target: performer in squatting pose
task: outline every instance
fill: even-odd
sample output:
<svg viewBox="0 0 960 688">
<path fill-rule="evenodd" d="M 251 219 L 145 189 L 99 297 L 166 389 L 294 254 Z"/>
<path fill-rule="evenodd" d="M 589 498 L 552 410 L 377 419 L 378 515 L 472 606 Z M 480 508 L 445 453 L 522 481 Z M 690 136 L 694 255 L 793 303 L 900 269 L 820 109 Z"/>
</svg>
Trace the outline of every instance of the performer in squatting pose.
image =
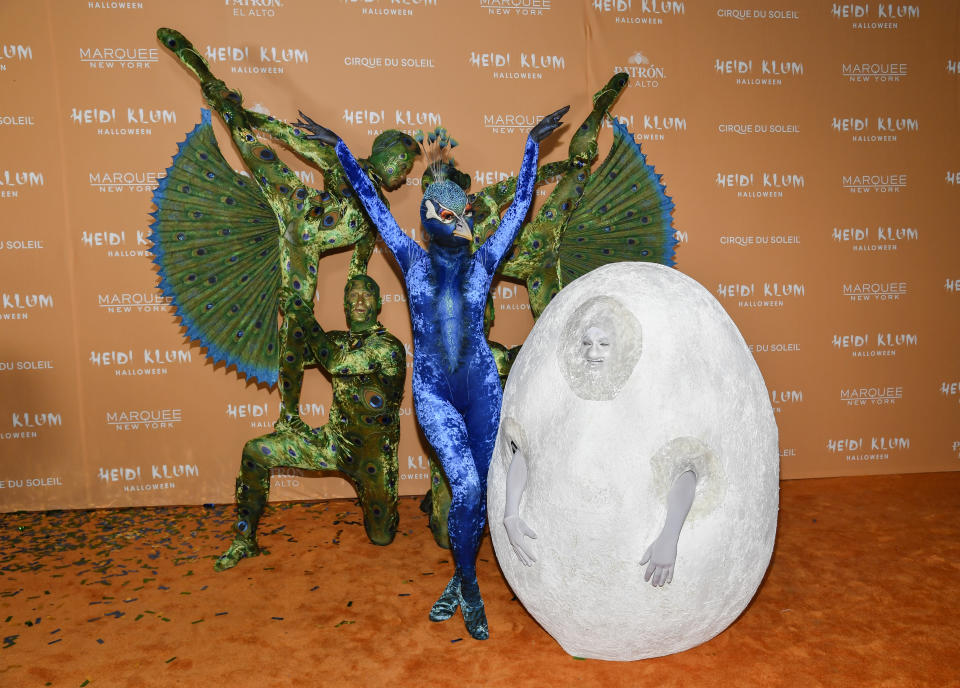
<svg viewBox="0 0 960 688">
<path fill-rule="evenodd" d="M 511 247 L 533 199 L 540 142 L 558 127 L 569 105 L 547 116 L 529 132 L 514 199 L 495 233 L 471 255 L 473 212 L 464 190 L 450 180 L 437 180 L 426 189 L 420 209 L 421 220 L 430 238 L 428 252 L 404 234 L 342 139 L 300 113 L 306 121 L 296 125 L 313 133 L 311 137 L 334 147 L 360 200 L 398 264 L 404 276 L 414 336 L 413 392 L 418 421 L 440 460 L 452 491 L 447 527 L 456 566 L 455 573 L 429 614 L 432 621 L 446 621 L 460 606 L 468 632 L 474 639 L 487 639 L 488 628 L 476 574 L 476 558 L 486 519 L 486 478 L 498 427 L 502 394 L 497 369 L 483 332 L 484 310 L 493 275 Z"/>
</svg>

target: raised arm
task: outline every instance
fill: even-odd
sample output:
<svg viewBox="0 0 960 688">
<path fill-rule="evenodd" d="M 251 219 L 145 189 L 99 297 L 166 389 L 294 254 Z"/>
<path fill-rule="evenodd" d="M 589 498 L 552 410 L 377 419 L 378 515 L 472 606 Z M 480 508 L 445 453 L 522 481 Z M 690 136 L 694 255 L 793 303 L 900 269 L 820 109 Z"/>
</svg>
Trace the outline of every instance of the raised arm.
<svg viewBox="0 0 960 688">
<path fill-rule="evenodd" d="M 308 138 L 333 147 L 350 183 L 385 243 L 393 254 L 405 274 L 417 253 L 424 253 L 423 249 L 401 230 L 374 186 L 349 149 L 340 137 L 330 130 L 315 122 L 301 112 L 300 116 L 303 121 L 298 121 L 296 125 L 311 132 Z"/>
<path fill-rule="evenodd" d="M 526 141 L 523 159 L 518 176 L 516 192 L 512 203 L 502 219 L 496 232 L 477 251 L 474 258 L 482 264 L 489 274 L 493 274 L 513 243 L 527 213 L 533 198 L 539 152 L 539 143 L 560 125 L 562 116 L 570 109 L 568 105 L 542 119 L 531 131 Z"/>
</svg>

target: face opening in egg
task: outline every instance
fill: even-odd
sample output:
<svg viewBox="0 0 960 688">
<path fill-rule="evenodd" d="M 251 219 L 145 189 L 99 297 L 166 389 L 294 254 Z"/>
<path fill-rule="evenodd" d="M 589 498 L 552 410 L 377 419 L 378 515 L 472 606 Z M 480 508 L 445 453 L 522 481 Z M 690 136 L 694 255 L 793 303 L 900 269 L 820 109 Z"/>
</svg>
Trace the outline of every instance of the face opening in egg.
<svg viewBox="0 0 960 688">
<path fill-rule="evenodd" d="M 642 333 L 640 324 L 636 317 L 613 297 L 599 296 L 589 299 L 577 307 L 565 323 L 557 351 L 563 378 L 578 397 L 589 400 L 610 400 L 617 396 L 629 378 L 641 355 L 642 349 Z"/>
</svg>

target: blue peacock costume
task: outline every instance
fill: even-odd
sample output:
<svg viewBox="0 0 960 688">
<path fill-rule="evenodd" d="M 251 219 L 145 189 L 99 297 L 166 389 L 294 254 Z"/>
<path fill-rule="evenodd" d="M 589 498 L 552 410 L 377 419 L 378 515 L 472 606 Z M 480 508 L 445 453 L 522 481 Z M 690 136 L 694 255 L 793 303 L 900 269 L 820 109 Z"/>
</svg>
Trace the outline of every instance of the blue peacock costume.
<svg viewBox="0 0 960 688">
<path fill-rule="evenodd" d="M 439 457 L 452 492 L 447 526 L 456 566 L 455 573 L 431 611 L 430 618 L 436 622 L 450 618 L 460 605 L 468 631 L 476 639 L 488 638 L 487 622 L 477 580 L 475 562 L 486 518 L 486 476 L 497 432 L 502 394 L 498 370 L 484 333 L 484 312 L 493 276 L 516 238 L 533 197 L 540 141 L 558 126 L 566 108 L 545 118 L 528 136 L 513 201 L 494 233 L 472 254 L 472 209 L 462 188 L 450 180 L 436 181 L 427 188 L 420 209 L 422 223 L 430 236 L 429 251 L 422 248 L 402 231 L 343 141 L 336 138 L 336 152 L 357 195 L 401 269 L 406 286 L 414 336 L 413 393 L 418 420 L 426 436 Z"/>
</svg>

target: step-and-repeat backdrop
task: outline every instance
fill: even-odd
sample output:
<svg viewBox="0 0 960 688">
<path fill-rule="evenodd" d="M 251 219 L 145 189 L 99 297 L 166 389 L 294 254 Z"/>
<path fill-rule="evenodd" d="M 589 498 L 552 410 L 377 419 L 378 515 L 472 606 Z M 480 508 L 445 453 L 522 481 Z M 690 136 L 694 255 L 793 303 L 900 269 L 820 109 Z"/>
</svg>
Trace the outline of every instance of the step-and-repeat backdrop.
<svg viewBox="0 0 960 688">
<path fill-rule="evenodd" d="M 766 0 L 50 0 L 0 5 L 0 506 L 2 510 L 229 502 L 243 442 L 273 429 L 279 396 L 207 361 L 201 348 L 185 340 L 158 283 L 147 249 L 151 192 L 204 105 L 196 80 L 155 40 L 156 27 L 181 29 L 229 86 L 241 89 L 246 103 L 291 121 L 300 109 L 335 130 L 361 155 L 386 127 L 412 132 L 443 124 L 461 143 L 457 162 L 473 175 L 474 190 L 515 173 L 527 131 L 541 116 L 569 102 L 574 127 L 591 109 L 591 95 L 619 70 L 631 77 L 613 112 L 635 133 L 676 203 L 678 268 L 706 285 L 739 325 L 764 375 L 780 429 L 782 475 L 790 478 L 960 469 L 960 135 L 960 6 L 951 0 L 841 2 Z M 402 406 L 401 491 L 411 495 L 427 489 L 429 469 L 408 389 Z M 520 343 L 532 324 L 523 285 L 497 282 L 495 340 Z M 388 257 L 378 250 L 369 268 L 384 290 L 382 321 L 409 346 L 410 332 L 403 289 Z M 327 329 L 343 329 L 342 288 L 347 255 L 324 256 L 316 316 Z M 272 477 L 275 500 L 351 495 L 346 481 L 283 470 Z M 322 372 L 308 371 L 300 414 L 311 425 L 325 424 L 332 392 Z M 417 237 L 420 190 L 414 180 L 390 197 L 402 226 Z M 544 145 L 542 160 L 564 158 L 571 125 Z M 319 171 L 286 156 L 306 184 L 322 186 Z M 230 163 L 242 168 L 220 121 L 215 129 Z M 601 154 L 611 139 L 607 127 L 601 134 Z"/>
</svg>

